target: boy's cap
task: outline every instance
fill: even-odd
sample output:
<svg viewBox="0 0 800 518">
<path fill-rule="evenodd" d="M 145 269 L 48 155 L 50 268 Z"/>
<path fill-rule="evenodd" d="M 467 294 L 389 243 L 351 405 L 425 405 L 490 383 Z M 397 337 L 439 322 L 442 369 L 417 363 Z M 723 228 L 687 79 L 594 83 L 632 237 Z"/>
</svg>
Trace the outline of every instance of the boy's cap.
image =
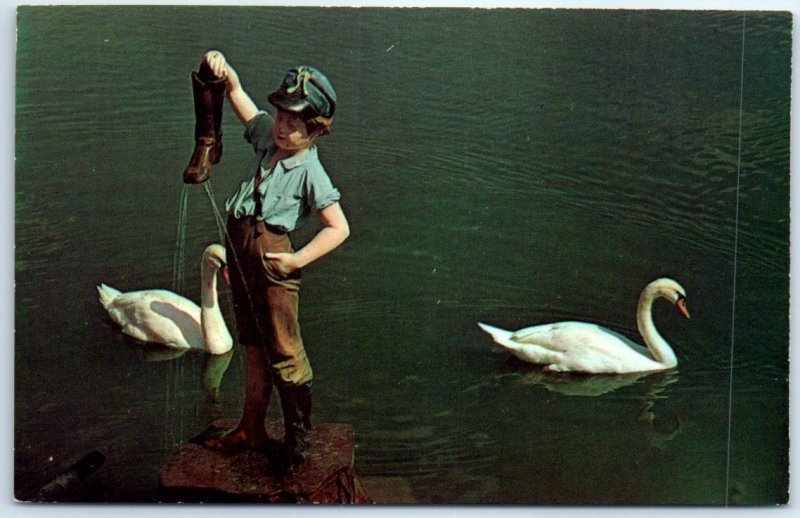
<svg viewBox="0 0 800 518">
<path fill-rule="evenodd" d="M 301 114 L 304 119 L 308 119 L 320 116 L 331 118 L 335 110 L 336 98 L 335 92 L 327 77 L 314 67 L 302 65 L 289 70 L 279 88 L 267 97 L 269 102 L 280 109 Z"/>
</svg>

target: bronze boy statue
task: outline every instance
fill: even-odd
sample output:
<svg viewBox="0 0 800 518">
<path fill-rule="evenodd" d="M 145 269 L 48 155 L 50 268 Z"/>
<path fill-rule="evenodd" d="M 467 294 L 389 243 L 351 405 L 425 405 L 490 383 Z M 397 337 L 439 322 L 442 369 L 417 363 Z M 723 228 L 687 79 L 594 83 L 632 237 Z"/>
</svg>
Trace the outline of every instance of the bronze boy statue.
<svg viewBox="0 0 800 518">
<path fill-rule="evenodd" d="M 302 268 L 339 246 L 349 235 L 348 223 L 339 203 L 340 193 L 332 184 L 317 155 L 316 140 L 329 132 L 336 105 L 336 95 L 330 82 L 321 72 L 311 66 L 298 66 L 288 72 L 279 88 L 267 98 L 278 111 L 274 118 L 258 108 L 242 87 L 236 72 L 220 51 L 209 51 L 205 55 L 196 79 L 195 101 L 205 104 L 221 118 L 212 90 L 222 81 L 229 102 L 245 129 L 245 138 L 253 147 L 255 156 L 247 167 L 235 192 L 227 200 L 227 253 L 239 340 L 246 348 L 246 382 L 243 414 L 237 427 L 224 435 L 206 440 L 205 445 L 211 448 L 263 448 L 267 442 L 265 419 L 273 384 L 278 388 L 284 419 L 287 470 L 295 470 L 308 456 L 310 423 L 312 370 L 304 348 L 298 323 L 298 298 Z M 205 124 L 205 136 L 200 126 L 204 108 L 198 108 L 198 145 L 183 179 L 189 183 L 203 182 L 221 153 L 221 129 L 217 119 Z M 304 225 L 315 211 L 323 226 L 309 243 L 297 251 L 293 249 L 288 233 Z M 208 95 L 204 97 L 203 87 L 209 89 Z"/>
</svg>

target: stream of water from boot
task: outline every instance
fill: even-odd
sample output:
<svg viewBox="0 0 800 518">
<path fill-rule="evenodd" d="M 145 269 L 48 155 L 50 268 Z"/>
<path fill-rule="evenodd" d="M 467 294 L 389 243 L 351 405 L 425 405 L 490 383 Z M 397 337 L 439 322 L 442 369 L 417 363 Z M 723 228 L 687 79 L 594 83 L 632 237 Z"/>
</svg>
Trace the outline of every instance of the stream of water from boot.
<svg viewBox="0 0 800 518">
<path fill-rule="evenodd" d="M 169 448 L 175 447 L 183 438 L 183 409 L 178 397 L 184 367 L 181 361 L 170 361 L 171 374 L 170 380 L 164 400 L 164 421 L 165 425 L 162 437 L 162 447 Z M 178 294 L 183 294 L 185 289 L 185 249 L 187 218 L 188 211 L 189 185 L 183 184 L 179 199 L 177 227 L 173 262 L 172 291 Z M 166 423 L 178 423 L 177 429 Z M 178 415 L 174 415 L 177 411 Z"/>
<path fill-rule="evenodd" d="M 173 262 L 173 273 L 172 290 L 179 294 L 184 291 L 185 263 L 185 250 L 186 224 L 188 204 L 188 197 L 189 187 L 187 184 L 183 184 L 180 197 L 174 259 Z"/>
</svg>

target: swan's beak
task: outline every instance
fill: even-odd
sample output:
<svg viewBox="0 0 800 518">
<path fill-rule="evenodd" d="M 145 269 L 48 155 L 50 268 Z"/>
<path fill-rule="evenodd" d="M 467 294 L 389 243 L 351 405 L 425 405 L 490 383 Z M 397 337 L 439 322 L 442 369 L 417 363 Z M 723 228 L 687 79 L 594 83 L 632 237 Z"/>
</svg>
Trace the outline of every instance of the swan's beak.
<svg viewBox="0 0 800 518">
<path fill-rule="evenodd" d="M 686 305 L 686 299 L 681 297 L 677 300 L 676 305 L 682 314 L 689 320 L 690 316 Z"/>
</svg>

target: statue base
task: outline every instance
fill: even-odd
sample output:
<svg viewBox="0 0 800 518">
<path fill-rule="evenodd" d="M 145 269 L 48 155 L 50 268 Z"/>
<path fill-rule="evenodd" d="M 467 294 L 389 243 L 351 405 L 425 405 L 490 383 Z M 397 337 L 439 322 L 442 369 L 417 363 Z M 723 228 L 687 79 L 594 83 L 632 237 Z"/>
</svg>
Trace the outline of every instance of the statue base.
<svg viewBox="0 0 800 518">
<path fill-rule="evenodd" d="M 373 503 L 366 495 L 354 469 L 354 432 L 351 425 L 315 422 L 311 432 L 310 457 L 296 473 L 286 475 L 280 474 L 277 460 L 282 443 L 272 438 L 264 451 L 240 450 L 212 450 L 201 445 L 204 439 L 236 426 L 237 421 L 225 419 L 216 422 L 209 428 L 180 449 L 168 460 L 160 478 L 160 494 L 162 501 L 196 503 L 239 503 L 252 502 L 285 503 L 354 504 Z M 270 438 L 283 437 L 282 421 L 269 421 L 266 426 Z"/>
</svg>

